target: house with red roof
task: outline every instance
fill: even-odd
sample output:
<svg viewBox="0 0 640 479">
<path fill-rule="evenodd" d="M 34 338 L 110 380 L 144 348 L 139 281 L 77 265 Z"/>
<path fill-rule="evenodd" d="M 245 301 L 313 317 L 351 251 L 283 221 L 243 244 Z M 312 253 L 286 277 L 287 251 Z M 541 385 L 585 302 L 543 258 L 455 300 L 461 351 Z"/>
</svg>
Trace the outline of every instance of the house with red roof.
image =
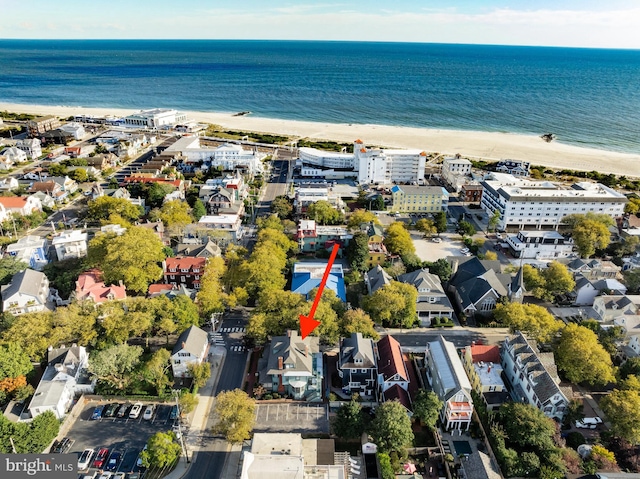
<svg viewBox="0 0 640 479">
<path fill-rule="evenodd" d="M 509 399 L 509 395 L 506 390 L 502 377 L 503 368 L 500 362 L 500 351 L 498 345 L 488 345 L 476 344 L 474 343 L 466 347 L 462 357 L 463 365 L 474 391 L 479 395 L 483 397 L 488 410 L 497 410 L 501 404 Z"/>
<path fill-rule="evenodd" d="M 387 335 L 378 341 L 377 345 L 378 357 L 378 382 L 379 396 L 382 401 L 397 400 L 409 411 L 411 411 L 411 399 L 408 392 L 410 380 L 409 374 L 404 361 L 399 342 L 389 335 Z"/>
<path fill-rule="evenodd" d="M 107 286 L 102 279 L 102 272 L 94 268 L 84 273 L 80 274 L 76 283 L 75 295 L 77 300 L 90 300 L 96 303 L 100 303 L 111 300 L 119 300 L 127 298 L 126 289 L 122 282 L 118 285 L 111 285 Z"/>
<path fill-rule="evenodd" d="M 8 214 L 16 213 L 22 216 L 26 216 L 35 212 L 42 212 L 42 205 L 39 199 L 32 196 L 25 196 L 23 197 L 0 197 L 0 204 L 3 210 Z"/>
<path fill-rule="evenodd" d="M 200 282 L 206 263 L 206 258 L 198 257 L 176 257 L 174 258 L 167 258 L 163 263 L 164 280 L 166 284 L 171 284 L 174 289 L 183 286 L 190 289 L 200 289 Z"/>
</svg>

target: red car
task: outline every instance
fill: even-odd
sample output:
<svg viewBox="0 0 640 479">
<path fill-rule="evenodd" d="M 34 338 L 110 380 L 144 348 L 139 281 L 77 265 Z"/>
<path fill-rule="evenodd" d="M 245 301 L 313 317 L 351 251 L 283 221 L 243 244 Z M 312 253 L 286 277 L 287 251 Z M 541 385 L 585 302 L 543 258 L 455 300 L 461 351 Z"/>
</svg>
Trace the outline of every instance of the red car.
<svg viewBox="0 0 640 479">
<path fill-rule="evenodd" d="M 96 468 L 101 469 L 103 466 L 109 454 L 109 450 L 106 448 L 100 448 L 93 462 L 93 467 Z"/>
</svg>

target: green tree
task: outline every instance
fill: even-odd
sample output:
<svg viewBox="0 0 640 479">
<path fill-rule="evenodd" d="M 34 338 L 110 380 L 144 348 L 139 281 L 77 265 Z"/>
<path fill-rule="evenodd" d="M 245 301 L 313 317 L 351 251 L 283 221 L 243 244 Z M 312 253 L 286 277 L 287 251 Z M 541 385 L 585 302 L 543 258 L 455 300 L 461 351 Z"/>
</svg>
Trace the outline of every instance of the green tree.
<svg viewBox="0 0 640 479">
<path fill-rule="evenodd" d="M 350 309 L 345 312 L 340 320 L 341 337 L 347 337 L 354 333 L 360 333 L 365 337 L 376 340 L 380 337 L 375 328 L 375 324 L 369 315 L 361 309 L 357 308 L 358 309 Z"/>
<path fill-rule="evenodd" d="M 628 359 L 619 367 L 619 376 L 621 379 L 625 379 L 629 376 L 633 376 L 634 375 L 640 377 L 640 357 L 633 357 Z"/>
<path fill-rule="evenodd" d="M 436 228 L 437 232 L 440 233 L 446 232 L 447 228 L 447 224 L 446 213 L 442 211 L 441 211 L 434 214 L 434 221 Z"/>
<path fill-rule="evenodd" d="M 633 214 L 636 215 L 640 209 L 640 198 L 634 197 L 629 197 L 628 199 L 628 203 L 625 204 L 624 212 L 629 214 Z"/>
<path fill-rule="evenodd" d="M 18 343 L 8 342 L 7 344 L 0 346 L 0 380 L 7 378 L 16 378 L 19 376 L 26 376 L 33 370 L 33 366 L 29 357 Z"/>
<path fill-rule="evenodd" d="M 186 225 L 193 223 L 193 218 L 190 213 L 190 208 L 186 202 L 179 200 L 174 200 L 165 202 L 160 209 L 159 218 L 170 231 L 173 236 L 181 233 Z"/>
<path fill-rule="evenodd" d="M 367 269 L 367 263 L 369 254 L 368 243 L 368 236 L 362 232 L 356 232 L 353 236 L 348 245 L 346 250 L 347 258 L 352 269 L 359 271 L 363 271 Z"/>
<path fill-rule="evenodd" d="M 497 209 L 489 219 L 487 229 L 487 231 L 492 232 L 496 229 L 499 223 L 501 217 L 500 213 Z"/>
<path fill-rule="evenodd" d="M 457 229 L 457 233 L 464 237 L 464 236 L 468 236 L 470 237 L 474 235 L 475 235 L 476 231 L 475 227 L 469 222 L 463 220 L 458 223 Z"/>
<path fill-rule="evenodd" d="M 170 368 L 170 361 L 171 353 L 166 349 L 158 349 L 143 366 L 142 374 L 146 381 L 154 387 L 157 395 L 162 396 L 171 382 L 167 374 Z"/>
<path fill-rule="evenodd" d="M 9 283 L 15 274 L 28 268 L 28 264 L 22 261 L 15 259 L 17 258 L 10 256 L 0 258 L 0 285 L 5 285 Z"/>
<path fill-rule="evenodd" d="M 87 182 L 89 178 L 89 174 L 88 176 L 87 171 L 85 168 L 77 168 L 71 172 L 70 177 L 77 182 L 82 183 Z"/>
<path fill-rule="evenodd" d="M 611 424 L 611 432 L 615 435 L 631 443 L 636 445 L 640 443 L 640 391 L 628 389 L 624 390 L 614 389 L 614 391 L 606 396 L 601 400 L 600 405 L 607 418 Z"/>
<path fill-rule="evenodd" d="M 565 293 L 574 289 L 575 283 L 573 276 L 569 271 L 566 266 L 554 260 L 545 270 L 539 270 L 529 265 L 523 265 L 523 273 L 526 289 L 536 297 L 547 301 L 551 301 L 559 294 Z"/>
<path fill-rule="evenodd" d="M 197 395 L 191 392 L 186 389 L 182 389 L 178 397 L 179 409 L 182 415 L 186 415 L 193 411 L 197 405 L 199 401 Z"/>
<path fill-rule="evenodd" d="M 190 363 L 187 367 L 189 375 L 192 377 L 194 387 L 198 388 L 202 388 L 207 382 L 210 377 L 211 373 L 210 364 L 207 362 L 203 362 L 201 363 Z"/>
<path fill-rule="evenodd" d="M 590 330 L 574 323 L 569 323 L 562 330 L 555 352 L 555 359 L 559 370 L 563 372 L 568 380 L 575 383 L 587 383 L 591 385 L 604 385 L 610 382 L 615 382 L 615 371 L 610 356 L 598 341 L 596 334 Z"/>
<path fill-rule="evenodd" d="M 145 198 L 147 206 L 151 208 L 160 207 L 163 203 L 165 196 L 173 192 L 176 188 L 172 185 L 156 183 L 155 182 L 150 184 L 146 185 L 142 188 L 142 194 Z M 135 190 L 132 194 L 136 194 Z"/>
<path fill-rule="evenodd" d="M 630 293 L 632 292 L 636 292 L 640 291 L 640 267 L 635 269 L 629 270 L 623 272 L 624 281 Z"/>
<path fill-rule="evenodd" d="M 407 253 L 415 253 L 415 248 L 409 232 L 403 222 L 394 222 L 387 228 L 384 243 L 390 253 L 397 254 L 401 256 Z"/>
<path fill-rule="evenodd" d="M 217 312 L 222 312 L 224 309 L 224 295 L 221 278 L 225 273 L 226 267 L 223 258 L 216 257 L 209 259 L 200 283 L 200 288 L 196 296 L 196 300 L 202 312 L 203 316 L 207 317 L 211 314 Z"/>
<path fill-rule="evenodd" d="M 452 272 L 451 266 L 448 261 L 444 258 L 440 258 L 434 262 L 427 264 L 429 271 L 439 277 L 442 282 L 446 282 L 450 279 Z"/>
<path fill-rule="evenodd" d="M 370 434 L 374 437 L 374 441 L 383 452 L 395 452 L 403 456 L 406 449 L 413 443 L 414 435 L 411 426 L 411 422 L 404 407 L 398 401 L 389 401 L 383 403 L 377 408 L 375 416 L 371 424 Z"/>
<path fill-rule="evenodd" d="M 301 295 L 290 291 L 280 290 L 265 290 L 259 295 L 258 305 L 254 310 L 249 319 L 247 327 L 247 335 L 258 343 L 262 343 L 270 336 L 279 335 L 283 335 L 287 329 L 297 329 L 299 321 L 299 314 L 308 314 L 309 310 L 309 306 Z"/>
<path fill-rule="evenodd" d="M 193 205 L 192 210 L 191 212 L 195 221 L 197 222 L 201 219 L 200 218 L 206 215 L 206 209 L 202 201 L 198 198 L 199 199 L 196 199 Z"/>
<path fill-rule="evenodd" d="M 614 225 L 613 219 L 607 215 L 588 213 L 585 215 L 575 214 L 564 217 L 562 221 L 572 228 L 572 237 L 580 255 L 584 258 L 590 257 L 595 253 L 596 249 L 604 249 L 609 245 L 610 239 L 610 234 L 609 227 Z"/>
<path fill-rule="evenodd" d="M 165 432 L 158 432 L 151 436 L 147 442 L 147 446 L 140 455 L 140 459 L 145 467 L 153 466 L 161 469 L 173 465 L 177 460 L 181 453 L 181 447 L 176 441 L 175 433 L 171 431 Z"/>
<path fill-rule="evenodd" d="M 372 222 L 377 225 L 380 225 L 380 221 L 378 217 L 373 212 L 362 209 L 357 209 L 351 213 L 348 220 L 347 227 L 350 229 L 359 229 L 361 224 L 366 223 L 370 223 Z"/>
<path fill-rule="evenodd" d="M 137 220 L 141 215 L 141 209 L 127 200 L 122 198 L 115 198 L 108 196 L 102 196 L 88 202 L 88 218 L 97 221 L 107 221 L 111 215 L 117 215 L 130 222 Z"/>
<path fill-rule="evenodd" d="M 235 443 L 239 443 L 246 439 L 249 439 L 252 431 L 255 420 L 255 401 L 247 395 L 247 393 L 239 389 L 231 391 L 225 391 L 220 393 L 216 396 L 214 408 L 215 424 L 213 428 L 216 433 L 223 434 L 228 442 Z"/>
<path fill-rule="evenodd" d="M 391 464 L 391 460 L 389 454 L 380 452 L 378 455 L 378 457 L 381 469 L 381 473 L 382 479 L 395 479 L 395 473 L 392 465 Z"/>
<path fill-rule="evenodd" d="M 440 413 L 444 404 L 433 391 L 428 391 L 421 389 L 418 393 L 414 402 L 413 407 L 414 417 L 420 420 L 423 424 L 428 426 L 430 429 L 434 429 Z"/>
<path fill-rule="evenodd" d="M 148 311 L 141 307 L 136 298 L 128 298 L 125 302 L 117 301 L 112 301 L 103 303 L 99 306 L 99 310 L 101 317 L 100 325 L 103 330 L 102 341 L 101 345 L 104 346 L 108 344 L 122 344 L 134 337 L 139 337 L 143 335 L 151 329 L 153 321 L 152 311 Z"/>
<path fill-rule="evenodd" d="M 176 331 L 180 333 L 192 326 L 200 326 L 200 316 L 197 305 L 191 300 L 191 298 L 185 295 L 178 295 L 171 300 L 173 320 L 176 326 Z"/>
<path fill-rule="evenodd" d="M 437 233 L 437 229 L 434 222 L 429 219 L 419 219 L 416 223 L 415 227 L 418 231 L 422 232 L 425 236 L 430 237 Z"/>
<path fill-rule="evenodd" d="M 512 402 L 503 404 L 498 412 L 498 416 L 501 423 L 510 442 L 517 445 L 525 450 L 532 448 L 538 451 L 554 450 L 553 436 L 556 430 L 554 422 L 545 416 L 543 412 L 535 407 L 525 403 Z"/>
<path fill-rule="evenodd" d="M 94 352 L 90 357 L 88 369 L 98 380 L 117 390 L 122 391 L 126 390 L 132 380 L 131 374 L 139 364 L 143 349 L 139 346 L 130 346 L 126 344 L 119 344 L 100 351 Z"/>
<path fill-rule="evenodd" d="M 364 413 L 360 404 L 356 399 L 357 395 L 354 395 L 349 402 L 342 404 L 338 410 L 335 417 L 332 422 L 333 431 L 338 437 L 346 439 L 355 439 L 360 437 L 364 431 L 366 426 Z"/>
<path fill-rule="evenodd" d="M 146 293 L 149 283 L 162 278 L 162 269 L 158 264 L 165 259 L 162 243 L 153 231 L 142 227 L 132 226 L 123 235 L 113 238 L 104 249 L 104 257 L 100 258 L 96 255 L 91 253 L 97 262 L 98 260 L 103 272 L 103 278 L 106 284 L 116 284 L 122 280 L 129 291 L 140 294 Z M 94 243 L 95 239 L 89 245 L 89 252 L 97 247 Z"/>
<path fill-rule="evenodd" d="M 377 290 L 372 295 L 365 298 L 363 308 L 371 317 L 376 323 L 386 325 L 392 327 L 402 327 L 409 328 L 413 326 L 416 318 L 416 311 L 417 291 L 413 285 L 399 282 L 392 282 Z"/>
<path fill-rule="evenodd" d="M 327 201 L 323 200 L 316 201 L 318 202 L 310 204 L 307 210 L 307 217 L 314 220 L 321 225 L 333 225 L 343 223 L 344 217 L 341 212 L 336 209 Z"/>
<path fill-rule="evenodd" d="M 555 319 L 546 309 L 540 306 L 532 304 L 508 303 L 506 304 L 498 304 L 494 312 L 494 316 L 497 321 L 507 326 L 513 331 L 523 331 L 530 335 L 532 338 L 541 343 L 550 343 L 555 336 L 563 328 L 564 323 Z"/>
<path fill-rule="evenodd" d="M 281 219 L 289 218 L 293 212 L 293 206 L 291 202 L 288 197 L 284 196 L 277 196 L 272 202 L 270 207 L 271 211 L 277 215 Z"/>
</svg>

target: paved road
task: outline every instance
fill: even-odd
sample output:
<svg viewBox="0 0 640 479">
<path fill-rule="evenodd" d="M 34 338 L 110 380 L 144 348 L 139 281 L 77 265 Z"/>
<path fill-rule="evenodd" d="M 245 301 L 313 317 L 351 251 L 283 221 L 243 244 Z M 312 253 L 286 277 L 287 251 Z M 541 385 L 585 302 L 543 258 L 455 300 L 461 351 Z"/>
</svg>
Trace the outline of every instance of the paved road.
<svg viewBox="0 0 640 479">
<path fill-rule="evenodd" d="M 422 329 L 418 332 L 414 330 L 398 330 L 388 331 L 401 345 L 403 349 L 415 352 L 423 352 L 427 342 L 433 341 L 440 335 L 452 343 L 458 348 L 462 348 L 472 343 L 472 341 L 481 341 L 485 344 L 497 344 L 504 340 L 507 333 L 506 328 L 477 328 L 451 329 L 444 328 L 440 329 Z"/>
<path fill-rule="evenodd" d="M 224 440 L 212 437 L 209 433 L 213 425 L 211 415 L 207 421 L 206 430 L 199 451 L 183 479 L 200 479 L 204 478 L 217 479 L 221 477 L 229 449 L 228 443 Z M 215 392 L 216 396 L 219 392 L 242 387 L 247 357 L 247 351 L 233 352 L 234 347 L 243 345 L 242 333 L 238 332 L 233 333 L 220 333 L 224 339 L 227 348 L 227 352 Z M 246 327 L 246 317 L 242 312 L 233 311 L 226 315 L 218 330 L 242 328 Z"/>
<path fill-rule="evenodd" d="M 266 186 L 264 194 L 256 206 L 256 217 L 269 214 L 271 202 L 278 196 L 285 195 L 287 192 L 287 186 L 290 173 L 290 162 L 287 160 L 276 160 L 271 164 L 273 165 L 270 179 Z"/>
</svg>

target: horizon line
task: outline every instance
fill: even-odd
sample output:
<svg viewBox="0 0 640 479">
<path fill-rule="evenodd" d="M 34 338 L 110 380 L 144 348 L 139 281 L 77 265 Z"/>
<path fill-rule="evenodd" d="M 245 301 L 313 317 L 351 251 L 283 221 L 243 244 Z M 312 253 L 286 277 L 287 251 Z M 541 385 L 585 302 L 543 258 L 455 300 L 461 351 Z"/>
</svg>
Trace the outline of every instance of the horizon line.
<svg viewBox="0 0 640 479">
<path fill-rule="evenodd" d="M 121 42 L 133 41 L 148 42 L 193 42 L 206 41 L 229 42 L 296 42 L 319 43 L 360 43 L 385 44 L 441 45 L 472 46 L 509 47 L 522 48 L 545 48 L 599 50 L 613 50 L 640 51 L 640 47 L 615 47 L 593 46 L 553 45 L 515 44 L 483 43 L 467 43 L 424 41 L 382 40 L 351 40 L 329 39 L 256 39 L 249 38 L 245 39 L 223 38 L 12 38 L 0 38 L 0 42 L 7 41 L 57 41 L 80 42 L 102 41 Z"/>
</svg>

